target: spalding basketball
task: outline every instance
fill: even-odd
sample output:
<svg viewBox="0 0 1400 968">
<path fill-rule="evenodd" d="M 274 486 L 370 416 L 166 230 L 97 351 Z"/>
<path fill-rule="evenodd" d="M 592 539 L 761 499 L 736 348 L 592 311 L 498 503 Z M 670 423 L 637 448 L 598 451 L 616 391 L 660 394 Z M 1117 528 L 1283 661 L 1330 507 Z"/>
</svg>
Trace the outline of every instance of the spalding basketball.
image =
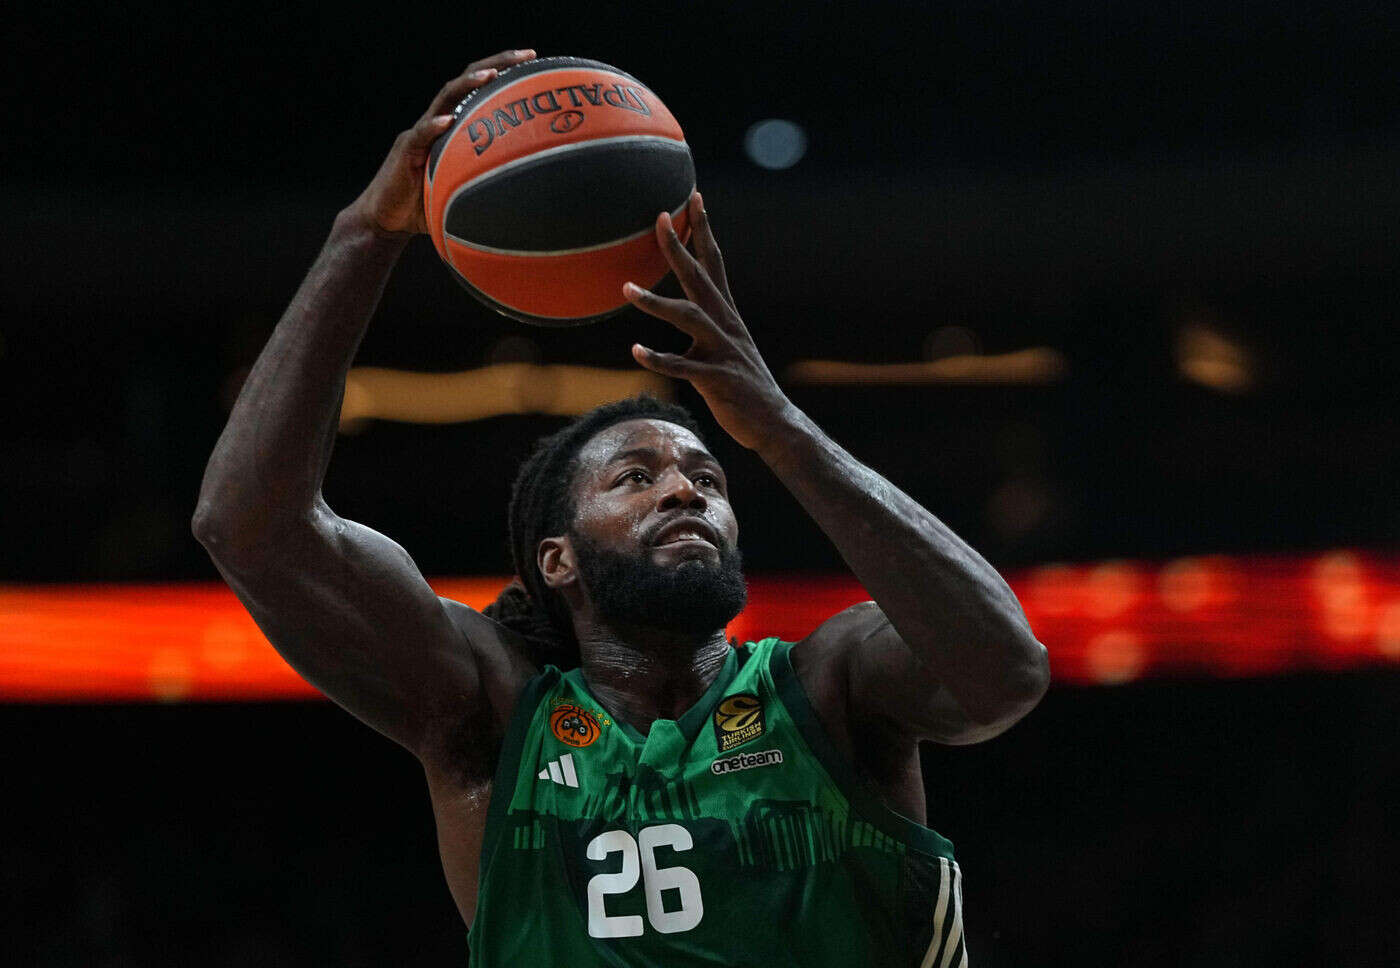
<svg viewBox="0 0 1400 968">
<path fill-rule="evenodd" d="M 601 62 L 569 57 L 536 59 L 504 70 L 490 82 L 472 91 L 456 108 L 452 125 L 432 146 L 424 180 L 426 221 L 437 251 L 459 282 L 488 306 L 521 321 L 542 326 L 573 326 L 609 316 L 627 304 L 620 289 L 627 280 L 649 288 L 669 271 L 652 231 L 658 212 L 669 211 L 683 240 L 688 234 L 687 201 L 696 184 L 693 162 L 680 125 L 657 96 L 634 77 Z"/>
</svg>

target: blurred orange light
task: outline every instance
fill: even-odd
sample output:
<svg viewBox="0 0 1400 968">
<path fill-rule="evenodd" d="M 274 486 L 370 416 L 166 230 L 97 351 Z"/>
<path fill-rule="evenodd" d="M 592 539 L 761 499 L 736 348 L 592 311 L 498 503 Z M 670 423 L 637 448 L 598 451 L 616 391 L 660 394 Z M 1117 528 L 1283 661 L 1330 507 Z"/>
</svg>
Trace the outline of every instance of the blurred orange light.
<svg viewBox="0 0 1400 968">
<path fill-rule="evenodd" d="M 1338 670 L 1400 663 L 1400 557 L 1345 551 L 1318 556 L 1183 559 L 1168 563 L 1122 562 L 1050 565 L 1008 575 L 1035 632 L 1049 650 L 1055 681 L 1062 683 L 1109 684 L 1171 675 L 1248 676 L 1303 670 Z M 318 695 L 276 654 L 230 591 L 220 584 L 0 586 L 0 701 L 153 701 L 306 699 Z M 772 635 L 798 640 L 835 612 L 868 597 L 850 577 L 822 574 L 752 576 L 749 608 L 732 623 L 728 632 L 742 641 Z M 436 592 L 480 609 L 493 600 L 507 579 L 501 577 L 433 579 Z"/>
<path fill-rule="evenodd" d="M 673 396 L 670 380 L 640 368 L 614 369 L 569 365 L 543 365 L 512 361 L 454 373 L 427 373 L 368 367 L 353 368 L 347 375 L 340 419 L 341 431 L 353 431 L 364 421 L 373 419 L 426 424 L 466 422 L 507 414 L 537 413 L 556 415 L 577 415 L 601 404 L 645 393 L 664 400 Z"/>
<path fill-rule="evenodd" d="M 1175 350 L 1178 369 L 1182 376 L 1201 385 L 1224 393 L 1239 394 L 1252 389 L 1257 379 L 1257 367 L 1249 350 L 1240 343 L 1205 325 L 1197 323 L 1182 327 L 1178 332 Z"/>
<path fill-rule="evenodd" d="M 1068 371 L 1068 361 L 1062 352 L 1049 347 L 1034 347 L 1002 354 L 950 356 L 928 361 L 882 364 L 869 364 L 827 360 L 798 360 L 788 366 L 783 374 L 785 381 L 792 384 L 837 386 L 852 385 L 876 386 L 881 385 L 1041 385 L 1063 381 Z"/>
</svg>

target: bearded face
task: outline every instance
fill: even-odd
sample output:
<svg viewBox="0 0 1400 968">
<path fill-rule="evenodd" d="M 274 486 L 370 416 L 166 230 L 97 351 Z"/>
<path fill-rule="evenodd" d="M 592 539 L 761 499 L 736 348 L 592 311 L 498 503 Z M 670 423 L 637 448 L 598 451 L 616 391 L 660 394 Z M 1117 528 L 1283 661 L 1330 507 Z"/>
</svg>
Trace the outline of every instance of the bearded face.
<svg viewBox="0 0 1400 968">
<path fill-rule="evenodd" d="M 702 637 L 723 629 L 745 606 L 746 594 L 736 521 L 728 499 L 728 487 L 722 467 L 691 431 L 663 420 L 638 419 L 618 423 L 601 431 L 580 450 L 573 485 L 573 520 L 567 534 L 541 542 L 538 564 L 547 581 L 562 589 L 572 586 L 587 599 L 596 620 L 612 626 L 646 628 Z"/>
<path fill-rule="evenodd" d="M 647 549 L 638 554 L 607 549 L 583 534 L 569 534 L 578 559 L 579 568 L 597 618 L 608 624 L 659 629 L 684 634 L 703 635 L 725 627 L 746 605 L 746 589 L 740 549 L 720 541 L 717 558 L 698 554 L 676 556 L 676 560 L 660 560 Z"/>
</svg>

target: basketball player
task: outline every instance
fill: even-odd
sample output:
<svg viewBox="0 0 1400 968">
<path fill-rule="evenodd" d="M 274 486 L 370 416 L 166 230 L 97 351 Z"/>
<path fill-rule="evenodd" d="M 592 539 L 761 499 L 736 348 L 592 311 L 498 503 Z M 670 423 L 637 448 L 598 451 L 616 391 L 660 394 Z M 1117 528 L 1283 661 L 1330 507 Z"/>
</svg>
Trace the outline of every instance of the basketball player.
<svg viewBox="0 0 1400 968">
<path fill-rule="evenodd" d="M 534 53 L 514 50 L 476 63 L 441 90 L 421 119 L 399 137 L 365 192 L 336 218 L 330 237 L 246 381 L 206 472 L 193 530 L 268 638 L 299 673 L 355 716 L 416 754 L 425 770 L 447 882 L 468 926 L 472 966 L 965 965 L 960 874 L 950 842 L 926 827 L 919 742 L 974 743 L 1001 733 L 1036 704 L 1048 685 L 1046 654 L 999 574 L 928 511 L 844 451 L 783 396 L 738 315 L 704 208 L 693 195 L 694 257 L 659 216 L 655 234 L 688 298 L 666 299 L 629 285 L 626 298 L 694 339 L 682 356 L 632 347 L 640 366 L 693 384 L 725 432 L 761 457 L 827 534 L 874 600 L 833 615 L 802 641 L 726 642 L 724 628 L 746 603 L 735 519 L 725 476 L 684 409 L 643 398 L 602 406 L 541 441 L 516 478 L 508 521 L 517 578 L 483 614 L 433 593 L 403 548 L 365 526 L 338 517 L 321 498 L 346 373 L 391 269 L 412 234 L 424 231 L 420 186 L 426 152 L 464 93 Z M 503 473 L 483 457 L 480 473 Z"/>
</svg>

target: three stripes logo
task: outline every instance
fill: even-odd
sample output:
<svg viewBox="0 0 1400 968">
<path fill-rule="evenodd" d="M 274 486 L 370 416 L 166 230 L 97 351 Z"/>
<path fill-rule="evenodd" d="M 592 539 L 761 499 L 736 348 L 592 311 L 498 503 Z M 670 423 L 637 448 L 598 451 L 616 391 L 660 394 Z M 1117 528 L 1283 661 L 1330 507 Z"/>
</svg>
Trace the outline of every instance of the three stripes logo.
<svg viewBox="0 0 1400 968">
<path fill-rule="evenodd" d="M 956 863 L 939 857 L 939 888 L 933 916 L 932 938 L 920 964 L 920 968 L 967 968 L 968 962 L 965 940 L 962 934 L 962 890 L 960 868 Z"/>
<path fill-rule="evenodd" d="M 555 784 L 578 789 L 579 783 L 574 764 L 572 754 L 565 754 L 557 760 L 547 761 L 546 768 L 539 771 L 537 778 L 543 780 L 548 780 Z"/>
</svg>

